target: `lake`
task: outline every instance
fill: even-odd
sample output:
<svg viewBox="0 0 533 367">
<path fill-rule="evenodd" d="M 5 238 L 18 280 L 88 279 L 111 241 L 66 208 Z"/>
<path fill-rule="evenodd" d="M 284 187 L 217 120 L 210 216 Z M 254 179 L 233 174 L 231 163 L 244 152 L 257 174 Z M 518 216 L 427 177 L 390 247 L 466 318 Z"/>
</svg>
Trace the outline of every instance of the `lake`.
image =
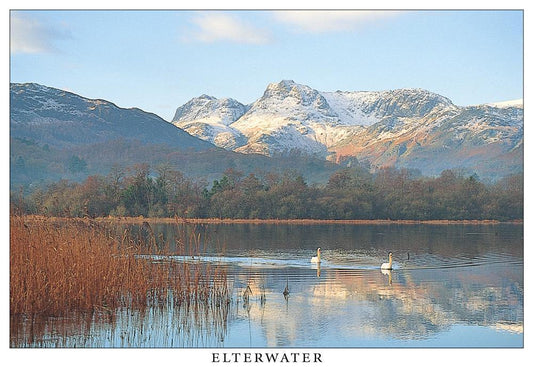
<svg viewBox="0 0 533 367">
<path fill-rule="evenodd" d="M 11 320 L 11 347 L 217 347 L 344 347 L 523 347 L 524 293 L 523 224 L 448 225 L 402 224 L 353 225 L 347 224 L 210 224 L 200 225 L 152 224 L 151 228 L 158 238 L 170 242 L 178 250 L 176 239 L 193 230 L 200 235 L 198 243 L 199 256 L 190 256 L 177 250 L 177 255 L 143 255 L 148 261 L 211 262 L 226 270 L 233 296 L 229 305 L 213 307 L 178 307 L 172 304 L 140 310 L 121 309 L 115 312 L 73 315 L 68 318 L 26 319 Z M 382 271 L 379 266 L 388 260 L 388 251 L 393 252 L 393 271 Z M 318 247 L 322 249 L 320 265 L 310 263 Z M 131 231 L 141 231 L 141 226 L 129 225 Z"/>
</svg>

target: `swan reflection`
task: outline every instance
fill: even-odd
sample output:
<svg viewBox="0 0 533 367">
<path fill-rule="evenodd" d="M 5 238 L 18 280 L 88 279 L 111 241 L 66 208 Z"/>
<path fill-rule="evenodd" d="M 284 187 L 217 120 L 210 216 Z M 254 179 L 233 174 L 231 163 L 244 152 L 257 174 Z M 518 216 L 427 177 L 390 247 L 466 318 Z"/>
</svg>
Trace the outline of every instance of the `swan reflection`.
<svg viewBox="0 0 533 367">
<path fill-rule="evenodd" d="M 392 285 L 392 272 L 391 270 L 381 269 L 381 273 L 388 276 L 388 284 L 391 285 Z"/>
</svg>

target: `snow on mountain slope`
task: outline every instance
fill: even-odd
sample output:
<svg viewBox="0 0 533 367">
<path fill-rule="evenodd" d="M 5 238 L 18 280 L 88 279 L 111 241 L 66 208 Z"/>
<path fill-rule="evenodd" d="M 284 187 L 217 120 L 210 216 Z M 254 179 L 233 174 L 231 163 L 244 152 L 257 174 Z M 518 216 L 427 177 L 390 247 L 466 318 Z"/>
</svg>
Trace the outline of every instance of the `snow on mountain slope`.
<svg viewBox="0 0 533 367">
<path fill-rule="evenodd" d="M 371 126 L 388 118 L 400 119 L 410 117 L 418 117 L 433 113 L 447 111 L 452 113 L 458 109 L 446 98 L 430 92 L 419 89 L 407 89 L 379 92 L 321 92 L 290 80 L 269 84 L 262 97 L 255 102 L 242 114 L 243 109 L 238 109 L 239 113 L 231 114 L 231 118 L 220 118 L 222 101 L 205 95 L 194 99 L 177 109 L 173 123 L 194 135 L 228 149 L 265 154 L 284 153 L 296 150 L 312 154 L 329 155 L 328 149 L 358 132 L 365 126 Z M 218 138 L 223 133 L 226 139 Z M 405 119 L 401 124 L 410 121 Z"/>
<path fill-rule="evenodd" d="M 517 100 L 512 100 L 499 102 L 491 103 L 487 104 L 488 106 L 500 108 L 515 107 L 519 108 L 523 108 L 523 99 L 515 99 Z"/>
<path fill-rule="evenodd" d="M 252 115 L 269 117 L 273 115 L 277 117 L 291 118 L 299 121 L 318 120 L 325 122 L 338 122 L 338 115 L 331 108 L 324 97 L 317 91 L 307 86 L 301 85 L 289 80 L 284 80 L 278 83 L 273 83 L 269 84 L 262 97 L 253 104 L 250 109 L 244 117 Z"/>
<path fill-rule="evenodd" d="M 340 117 L 342 124 L 351 125 L 371 125 L 387 117 L 419 117 L 447 109 L 453 110 L 455 107 L 449 99 L 421 89 L 400 89 L 391 91 L 375 92 L 327 92 L 323 93 L 329 103 Z"/>
<path fill-rule="evenodd" d="M 208 141 L 220 147 L 230 150 L 234 150 L 246 143 L 246 138 L 237 130 L 229 126 L 248 111 L 248 107 L 231 98 L 219 99 L 205 94 L 193 99 L 177 109 L 172 121 L 174 125 L 201 139 Z"/>
<path fill-rule="evenodd" d="M 245 136 L 237 130 L 213 119 L 206 119 L 201 121 L 184 122 L 176 123 L 175 126 L 176 126 L 188 132 L 188 133 L 201 139 L 209 142 L 228 150 L 234 150 L 243 145 L 246 144 L 247 140 Z"/>
<path fill-rule="evenodd" d="M 377 166 L 398 164 L 415 168 L 433 166 L 435 170 L 452 165 L 461 165 L 461 156 L 470 163 L 482 159 L 480 147 L 497 144 L 499 149 L 492 149 L 507 154 L 523 141 L 523 108 L 515 103 L 509 103 L 463 107 L 456 106 L 447 98 L 422 89 L 401 89 L 375 92 L 369 91 L 348 92 L 344 91 L 322 92 L 290 80 L 269 84 L 262 97 L 248 107 L 235 114 L 222 114 L 223 110 L 216 107 L 222 100 L 210 99 L 207 104 L 205 96 L 192 100 L 177 110 L 173 123 L 192 134 L 222 147 L 240 152 L 270 155 L 286 154 L 297 151 L 341 162 L 348 157 L 356 157 Z M 443 159 L 442 164 L 433 164 L 439 159 Z M 184 113 L 184 109 L 195 112 Z M 516 155 L 516 162 L 520 161 L 520 157 Z"/>
<path fill-rule="evenodd" d="M 10 87 L 10 136 L 17 138 L 24 138 L 62 147 L 83 144 L 92 144 L 117 139 L 127 139 L 154 144 L 163 144 L 180 149 L 191 149 L 205 150 L 214 148 L 214 146 L 181 130 L 154 114 L 146 112 L 136 108 L 121 108 L 108 101 L 97 99 L 90 99 L 62 90 L 31 83 L 20 84 L 12 83 Z"/>
<path fill-rule="evenodd" d="M 195 98 L 178 108 L 172 121 L 179 121 L 183 123 L 194 121 L 203 121 L 207 123 L 215 124 L 228 125 L 234 122 L 246 112 L 248 107 L 231 98 L 219 99 L 204 94 L 205 95 Z"/>
<path fill-rule="evenodd" d="M 374 113 L 371 112 L 367 113 L 364 112 L 363 107 L 375 102 L 380 95 L 376 92 L 344 92 L 338 91 L 336 92 L 326 92 L 322 93 L 333 110 L 335 110 L 339 118 L 340 125 L 359 125 L 366 126 L 371 125 L 379 121 L 380 118 Z"/>
</svg>

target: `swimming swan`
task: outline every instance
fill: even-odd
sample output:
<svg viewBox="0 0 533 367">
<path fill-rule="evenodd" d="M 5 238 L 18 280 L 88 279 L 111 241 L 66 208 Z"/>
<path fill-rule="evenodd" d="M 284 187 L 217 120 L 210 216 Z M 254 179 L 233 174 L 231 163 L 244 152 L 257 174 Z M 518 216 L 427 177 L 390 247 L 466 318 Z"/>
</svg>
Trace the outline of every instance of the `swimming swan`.
<svg viewBox="0 0 533 367">
<path fill-rule="evenodd" d="M 392 252 L 389 252 L 388 257 L 389 255 L 389 261 L 388 263 L 384 263 L 381 265 L 381 269 L 384 270 L 392 270 Z"/>
<path fill-rule="evenodd" d="M 317 256 L 311 258 L 311 262 L 314 263 L 320 263 L 321 261 L 321 250 L 319 247 L 317 250 Z"/>
</svg>

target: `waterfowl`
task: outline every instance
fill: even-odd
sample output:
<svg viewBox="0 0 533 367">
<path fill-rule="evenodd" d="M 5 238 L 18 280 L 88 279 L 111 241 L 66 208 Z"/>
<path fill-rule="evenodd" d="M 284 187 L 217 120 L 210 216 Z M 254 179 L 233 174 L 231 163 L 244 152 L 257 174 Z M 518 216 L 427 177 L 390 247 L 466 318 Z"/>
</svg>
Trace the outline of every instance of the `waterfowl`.
<svg viewBox="0 0 533 367">
<path fill-rule="evenodd" d="M 317 250 L 317 256 L 312 257 L 311 260 L 312 263 L 320 263 L 321 261 L 321 256 L 320 258 L 321 253 L 321 249 L 319 247 Z"/>
<path fill-rule="evenodd" d="M 388 263 L 384 263 L 381 265 L 381 269 L 384 270 L 392 270 L 392 252 L 389 252 L 388 257 L 389 255 L 389 261 Z"/>
</svg>

